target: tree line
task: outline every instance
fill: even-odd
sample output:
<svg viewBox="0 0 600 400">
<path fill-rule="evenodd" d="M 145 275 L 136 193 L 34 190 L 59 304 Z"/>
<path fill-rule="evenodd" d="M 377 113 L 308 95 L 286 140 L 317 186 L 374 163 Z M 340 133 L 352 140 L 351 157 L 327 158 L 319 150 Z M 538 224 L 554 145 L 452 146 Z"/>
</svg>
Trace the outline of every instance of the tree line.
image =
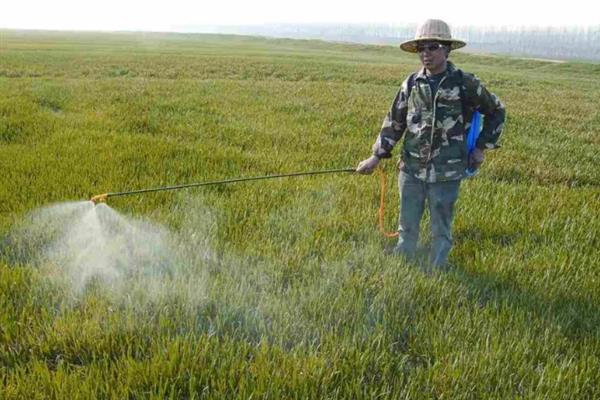
<svg viewBox="0 0 600 400">
<path fill-rule="evenodd" d="M 594 26 L 533 27 L 519 26 L 479 27 L 453 27 L 453 36 L 466 41 L 468 45 L 467 51 L 566 60 L 574 60 L 600 61 L 600 25 Z M 354 24 L 268 24 L 251 26 L 212 26 L 207 31 L 222 33 L 231 33 L 305 39 L 316 39 L 371 44 L 395 44 L 414 37 L 416 25 Z M 198 30 L 191 27 L 186 27 L 187 31 Z M 208 27 L 203 27 L 202 31 L 206 32 Z"/>
</svg>

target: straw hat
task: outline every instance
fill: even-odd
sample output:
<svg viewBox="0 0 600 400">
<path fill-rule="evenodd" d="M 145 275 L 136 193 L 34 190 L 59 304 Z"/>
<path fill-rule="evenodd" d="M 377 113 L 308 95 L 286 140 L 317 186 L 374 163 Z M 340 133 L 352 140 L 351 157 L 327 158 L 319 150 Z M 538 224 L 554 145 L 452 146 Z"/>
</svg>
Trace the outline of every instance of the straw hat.
<svg viewBox="0 0 600 400">
<path fill-rule="evenodd" d="M 418 27 L 414 39 L 401 43 L 400 46 L 402 50 L 413 53 L 417 53 L 417 44 L 421 41 L 436 41 L 445 42 L 450 45 L 451 51 L 466 46 L 465 42 L 452 38 L 448 24 L 441 20 L 430 19 L 427 20 Z"/>
</svg>

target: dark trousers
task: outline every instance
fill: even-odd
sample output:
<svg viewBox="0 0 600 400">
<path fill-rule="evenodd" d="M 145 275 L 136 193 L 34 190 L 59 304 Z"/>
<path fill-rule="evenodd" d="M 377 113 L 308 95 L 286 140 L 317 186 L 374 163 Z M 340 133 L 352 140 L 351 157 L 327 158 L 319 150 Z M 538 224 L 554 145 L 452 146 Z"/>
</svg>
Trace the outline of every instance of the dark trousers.
<svg viewBox="0 0 600 400">
<path fill-rule="evenodd" d="M 404 172 L 400 172 L 399 181 L 400 200 L 399 239 L 396 249 L 397 252 L 405 255 L 410 258 L 414 257 L 417 247 L 420 223 L 424 211 L 425 203 L 427 201 L 431 219 L 431 234 L 432 240 L 430 258 L 430 262 L 433 266 L 440 267 L 447 263 L 448 254 L 452 246 L 452 237 L 451 230 L 454 211 L 454 205 L 458 197 L 460 180 L 434 183 L 428 183 L 420 180 Z"/>
</svg>

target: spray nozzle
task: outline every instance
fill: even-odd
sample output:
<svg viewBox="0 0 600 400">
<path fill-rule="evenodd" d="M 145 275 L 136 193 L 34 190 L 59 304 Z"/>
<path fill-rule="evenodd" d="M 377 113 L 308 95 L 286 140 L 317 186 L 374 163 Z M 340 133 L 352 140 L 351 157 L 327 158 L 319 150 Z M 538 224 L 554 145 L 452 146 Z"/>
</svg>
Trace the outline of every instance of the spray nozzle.
<svg viewBox="0 0 600 400">
<path fill-rule="evenodd" d="M 107 201 L 108 195 L 107 193 L 103 194 L 102 194 L 94 196 L 89 200 L 95 204 L 93 205 L 97 205 L 99 203 L 104 203 Z"/>
</svg>

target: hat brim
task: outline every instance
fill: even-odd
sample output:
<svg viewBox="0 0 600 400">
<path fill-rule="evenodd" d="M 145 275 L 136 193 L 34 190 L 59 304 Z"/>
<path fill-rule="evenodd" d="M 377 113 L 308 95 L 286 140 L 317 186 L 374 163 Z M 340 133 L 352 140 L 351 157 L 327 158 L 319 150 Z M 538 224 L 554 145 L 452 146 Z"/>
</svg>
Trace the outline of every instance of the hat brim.
<svg viewBox="0 0 600 400">
<path fill-rule="evenodd" d="M 428 41 L 435 41 L 449 43 L 451 50 L 455 50 L 466 46 L 466 43 L 462 41 L 454 39 L 450 39 L 438 37 L 421 37 L 423 38 L 409 40 L 400 44 L 400 48 L 405 51 L 412 53 L 418 53 L 417 46 L 419 42 Z"/>
</svg>

